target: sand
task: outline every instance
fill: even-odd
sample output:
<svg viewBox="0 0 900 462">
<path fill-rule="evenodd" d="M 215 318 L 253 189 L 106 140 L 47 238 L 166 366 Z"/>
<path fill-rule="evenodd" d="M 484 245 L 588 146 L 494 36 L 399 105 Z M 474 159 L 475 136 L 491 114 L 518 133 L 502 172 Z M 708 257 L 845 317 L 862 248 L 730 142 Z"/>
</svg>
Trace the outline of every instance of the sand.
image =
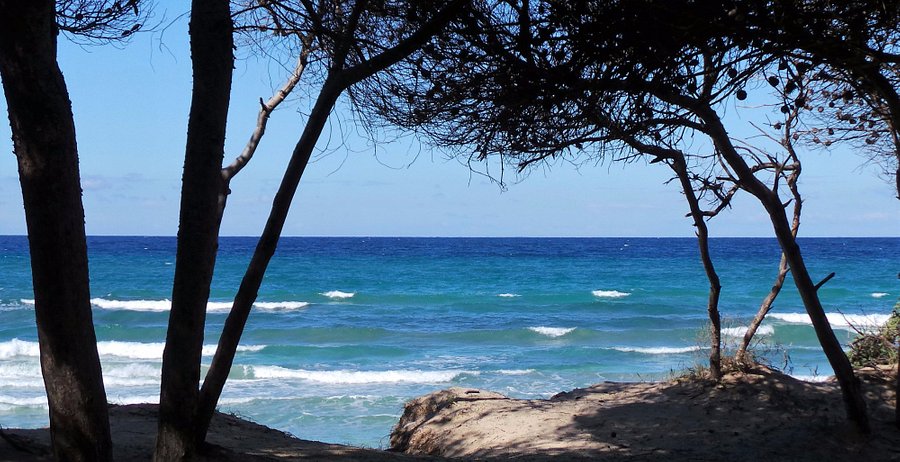
<svg viewBox="0 0 900 462">
<path fill-rule="evenodd" d="M 605 383 L 560 394 L 548 400 L 517 400 L 487 391 L 459 388 L 440 391 L 410 401 L 391 439 L 393 448 L 407 454 L 306 441 L 233 416 L 217 414 L 210 429 L 208 461 L 283 461 L 308 460 L 357 461 L 401 461 L 450 458 L 538 461 L 549 460 L 652 460 L 735 461 L 778 460 L 806 461 L 843 460 L 900 460 L 900 430 L 894 425 L 892 379 L 882 371 L 870 370 L 862 374 L 873 427 L 871 436 L 858 435 L 845 419 L 839 390 L 833 381 L 810 384 L 760 366 L 749 371 L 729 373 L 719 385 L 698 377 L 655 383 Z M 110 412 L 116 460 L 132 462 L 151 459 L 156 425 L 156 406 L 150 405 L 113 406 Z M 28 461 L 51 460 L 47 453 L 48 431 L 44 430 L 4 430 L 6 439 L 0 441 L 0 461 Z"/>
<path fill-rule="evenodd" d="M 760 461 L 765 460 L 820 461 L 831 460 L 900 460 L 900 430 L 894 425 L 892 379 L 876 371 L 865 371 L 863 381 L 872 420 L 872 436 L 861 436 L 847 422 L 836 382 L 808 383 L 760 366 L 749 371 L 729 373 L 719 385 L 704 379 L 691 378 L 662 383 L 605 383 L 555 396 L 548 400 L 516 400 L 486 391 L 456 388 L 429 395 L 408 403 L 398 429 L 392 435 L 392 446 L 409 453 L 461 458 L 536 460 L 622 460 Z"/>
</svg>

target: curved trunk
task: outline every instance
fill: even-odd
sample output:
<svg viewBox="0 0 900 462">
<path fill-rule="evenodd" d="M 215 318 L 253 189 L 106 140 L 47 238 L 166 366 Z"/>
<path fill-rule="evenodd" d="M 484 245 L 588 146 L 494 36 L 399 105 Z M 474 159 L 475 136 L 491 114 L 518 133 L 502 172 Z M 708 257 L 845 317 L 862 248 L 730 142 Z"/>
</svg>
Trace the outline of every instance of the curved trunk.
<svg viewBox="0 0 900 462">
<path fill-rule="evenodd" d="M 741 363 L 745 361 L 748 348 L 766 315 L 768 314 L 781 290 L 789 270 L 785 256 L 783 254 L 780 258 L 779 269 L 777 276 L 770 291 L 764 299 L 756 315 L 749 325 L 744 335 L 740 346 L 735 356 L 736 362 Z"/>
<path fill-rule="evenodd" d="M 177 252 L 171 309 L 163 359 L 158 432 L 154 459 L 160 461 L 191 459 L 196 455 L 197 405 L 206 309 L 215 262 L 218 242 L 219 195 L 222 190 L 221 168 L 223 159 L 226 121 L 230 95 L 233 63 L 232 46 L 232 24 L 228 0 L 208 1 L 195 0 L 192 5 L 190 26 L 191 50 L 194 78 L 183 178 Z"/>
<path fill-rule="evenodd" d="M 866 403 L 863 397 L 859 382 L 848 359 L 834 333 L 819 299 L 816 286 L 813 282 L 807 269 L 799 246 L 792 232 L 782 204 L 777 194 L 767 187 L 754 176 L 750 168 L 734 147 L 720 119 L 713 109 L 696 101 L 676 97 L 679 103 L 686 103 L 691 110 L 703 120 L 718 151 L 737 175 L 743 187 L 760 201 L 769 216 L 775 234 L 792 274 L 794 281 L 819 341 L 840 385 L 848 417 L 862 433 L 871 432 L 866 409 Z"/>
<path fill-rule="evenodd" d="M 672 167 L 678 177 L 690 208 L 696 231 L 701 259 L 709 284 L 708 302 L 707 306 L 710 323 L 710 353 L 709 357 L 710 371 L 712 378 L 717 381 L 721 379 L 721 322 L 718 306 L 721 290 L 721 283 L 712 261 L 709 249 L 709 235 L 705 220 L 695 191 L 688 175 L 686 162 L 683 154 L 678 153 L 673 156 Z"/>
<path fill-rule="evenodd" d="M 55 12 L 55 2 L 45 0 L 15 1 L 0 1 L 0 69 L 17 159 L 29 239 L 41 367 L 48 399 L 52 447 L 56 460 L 87 461 L 109 461 L 112 456 L 106 397 L 97 349 L 90 302 L 88 263 L 74 121 L 65 81 L 57 63 Z"/>
</svg>

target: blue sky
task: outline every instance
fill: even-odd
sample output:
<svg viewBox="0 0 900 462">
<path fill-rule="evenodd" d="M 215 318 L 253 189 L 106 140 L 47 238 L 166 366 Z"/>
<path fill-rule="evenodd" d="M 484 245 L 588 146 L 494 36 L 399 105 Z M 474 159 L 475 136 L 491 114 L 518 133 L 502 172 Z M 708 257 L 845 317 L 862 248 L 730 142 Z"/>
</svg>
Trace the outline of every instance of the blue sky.
<svg viewBox="0 0 900 462">
<path fill-rule="evenodd" d="M 373 145 L 353 125 L 348 111 L 338 109 L 314 161 L 306 171 L 285 229 L 285 235 L 414 236 L 691 236 L 693 232 L 678 185 L 664 183 L 671 177 L 665 166 L 640 164 L 560 165 L 536 170 L 520 182 L 509 176 L 506 191 L 441 152 L 424 148 L 409 137 Z M 126 47 L 81 47 L 61 39 L 59 60 L 71 94 L 77 130 L 88 234 L 100 235 L 174 235 L 177 231 L 179 193 L 191 83 L 186 19 L 181 18 L 163 32 L 138 34 Z M 863 165 L 863 158 L 843 148 L 828 152 L 806 153 L 801 187 L 805 200 L 801 236 L 897 236 L 900 232 L 900 205 L 889 182 L 878 176 L 878 168 Z M 261 230 L 287 158 L 301 131 L 306 98 L 294 98 L 274 114 L 257 156 L 232 183 L 232 193 L 223 226 L 223 235 L 257 235 Z M 226 160 L 236 157 L 254 126 L 259 97 L 267 98 L 285 75 L 267 59 L 247 58 L 243 51 L 236 67 L 227 137 Z M 0 234 L 25 234 L 24 217 L 8 123 L 0 124 Z M 751 197 L 737 198 L 735 207 L 710 223 L 713 236 L 770 236 L 772 230 L 761 208 Z M 171 21 L 179 12 L 160 8 L 156 19 Z M 0 100 L 0 109 L 6 114 L 5 101 Z"/>
</svg>

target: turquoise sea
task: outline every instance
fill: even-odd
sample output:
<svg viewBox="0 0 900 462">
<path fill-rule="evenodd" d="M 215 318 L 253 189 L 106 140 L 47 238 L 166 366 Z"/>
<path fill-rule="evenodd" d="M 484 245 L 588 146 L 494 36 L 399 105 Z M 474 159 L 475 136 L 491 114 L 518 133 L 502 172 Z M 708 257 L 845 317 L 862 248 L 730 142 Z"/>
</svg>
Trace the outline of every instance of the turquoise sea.
<svg viewBox="0 0 900 462">
<path fill-rule="evenodd" d="M 262 288 L 219 408 L 307 439 L 383 447 L 406 399 L 449 386 L 484 387 L 515 397 L 538 398 L 605 380 L 633 381 L 661 379 L 705 361 L 706 281 L 693 238 L 283 238 Z M 175 238 L 165 237 L 94 237 L 89 239 L 94 317 L 108 396 L 115 403 L 157 402 L 161 361 L 174 268 Z M 853 330 L 883 322 L 900 295 L 900 238 L 807 238 L 800 242 L 815 280 L 835 271 L 836 276 L 819 291 L 841 342 L 850 342 Z M 0 427 L 47 426 L 46 404 L 39 368 L 26 238 L 0 236 Z M 776 242 L 770 239 L 713 239 L 712 252 L 724 284 L 721 303 L 727 343 L 734 343 L 770 288 L 780 259 Z M 764 326 L 758 351 L 789 373 L 813 380 L 831 373 L 790 279 Z M 222 239 L 209 310 L 204 362 L 211 360 L 218 333 L 257 240 L 237 237 Z"/>
</svg>

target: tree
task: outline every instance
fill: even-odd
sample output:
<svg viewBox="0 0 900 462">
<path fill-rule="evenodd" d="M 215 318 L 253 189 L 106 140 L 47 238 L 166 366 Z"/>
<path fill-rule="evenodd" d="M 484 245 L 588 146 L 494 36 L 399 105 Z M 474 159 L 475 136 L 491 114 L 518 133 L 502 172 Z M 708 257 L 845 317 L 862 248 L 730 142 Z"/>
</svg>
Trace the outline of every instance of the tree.
<svg viewBox="0 0 900 462">
<path fill-rule="evenodd" d="M 65 81 L 57 63 L 57 36 L 61 30 L 100 42 L 124 38 L 140 28 L 139 2 L 65 1 L 56 4 L 49 0 L 21 1 L 0 1 L 0 69 L 8 110 L 24 203 L 29 242 L 42 373 L 48 398 L 52 449 L 57 460 L 111 461 L 112 453 L 106 399 L 91 312 L 87 253 L 74 120 Z"/>
<path fill-rule="evenodd" d="M 768 168 L 753 167 L 730 136 L 717 108 L 730 99 L 746 99 L 746 83 L 761 77 L 778 86 L 778 79 L 766 74 L 782 57 L 746 35 L 720 33 L 740 21 L 729 2 L 628 2 L 583 0 L 576 2 L 499 2 L 487 6 L 471 24 L 458 30 L 452 40 L 434 42 L 406 64 L 418 72 L 416 79 L 382 81 L 368 88 L 374 112 L 395 124 L 422 132 L 439 145 L 473 150 L 479 160 L 493 154 L 515 159 L 520 167 L 561 156 L 577 156 L 588 143 L 601 153 L 617 152 L 633 138 L 644 144 L 675 148 L 699 136 L 709 140 L 715 155 L 708 157 L 711 165 L 757 199 L 767 213 L 814 328 L 843 391 L 848 416 L 864 433 L 869 429 L 865 406 L 857 379 L 828 322 L 786 214 L 777 181 L 768 186 L 764 180 Z M 468 44 L 469 53 L 458 53 L 460 42 Z"/>
<path fill-rule="evenodd" d="M 160 461 L 180 460 L 193 457 L 196 452 L 194 436 L 197 424 L 197 401 L 206 311 L 218 244 L 219 203 L 223 180 L 220 173 L 224 154 L 225 130 L 230 97 L 233 61 L 233 43 L 230 5 L 227 0 L 207 1 L 192 1 L 190 26 L 191 54 L 194 76 L 182 188 L 181 205 L 172 301 L 163 360 L 157 442 L 154 459 Z"/>
<path fill-rule="evenodd" d="M 160 404 L 160 429 L 155 456 L 157 460 L 187 459 L 195 456 L 204 439 L 217 402 L 226 381 L 241 335 L 269 262 L 273 255 L 292 200 L 317 141 L 338 99 L 347 89 L 396 63 L 420 47 L 460 13 L 467 2 L 460 0 L 441 2 L 391 2 L 358 0 L 354 1 L 328 1 L 266 2 L 243 9 L 240 13 L 253 19 L 247 30 L 297 38 L 300 44 L 299 64 L 283 91 L 291 91 L 311 56 L 321 65 L 322 85 L 302 134 L 293 152 L 264 230 L 237 294 L 202 389 L 198 390 L 204 316 L 215 257 L 215 244 L 231 180 L 249 161 L 262 135 L 271 106 L 263 103 L 256 130 L 243 154 L 231 165 L 222 168 L 222 140 L 218 133 L 224 134 L 224 114 L 227 110 L 227 89 L 223 87 L 226 72 L 230 79 L 231 63 L 231 41 L 224 46 L 224 35 L 230 36 L 231 21 L 226 12 L 227 4 L 217 6 L 215 14 L 204 14 L 202 28 L 195 8 L 191 26 L 195 73 L 195 103 L 208 98 L 215 101 L 212 111 L 204 105 L 197 105 L 197 119 L 209 123 L 197 133 L 215 132 L 215 136 L 193 146 L 191 138 L 195 133 L 193 104 L 184 179 L 181 225 L 172 311 L 163 364 L 163 383 Z M 198 84 L 198 64 L 203 64 L 210 80 Z M 221 25 L 205 44 L 200 42 L 198 34 L 207 31 Z M 198 96 L 197 92 L 215 88 L 217 92 Z M 214 50 L 194 49 L 195 40 L 198 47 L 210 47 Z M 190 162 L 198 162 L 189 170 Z"/>
</svg>

